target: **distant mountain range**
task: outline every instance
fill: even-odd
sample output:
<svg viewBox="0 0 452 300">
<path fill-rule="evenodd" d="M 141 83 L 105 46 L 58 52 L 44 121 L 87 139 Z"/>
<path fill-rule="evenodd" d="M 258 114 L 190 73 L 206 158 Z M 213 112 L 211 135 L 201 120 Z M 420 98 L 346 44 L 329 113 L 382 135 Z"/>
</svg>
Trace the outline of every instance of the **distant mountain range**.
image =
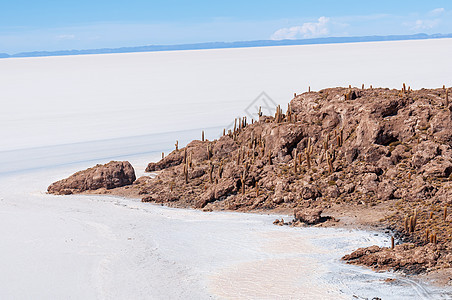
<svg viewBox="0 0 452 300">
<path fill-rule="evenodd" d="M 430 35 L 421 33 L 422 34 L 406 35 L 372 36 L 350 37 L 331 37 L 293 40 L 266 40 L 248 41 L 226 42 L 215 42 L 188 44 L 172 45 L 153 45 L 133 47 L 109 48 L 96 49 L 76 50 L 45 51 L 25 52 L 10 55 L 6 53 L 0 53 L 0 58 L 27 57 L 58 56 L 77 55 L 96 54 L 119 53 L 149 52 L 164 51 L 192 50 L 209 49 L 234 48 L 262 47 L 271 46 L 303 45 L 318 44 L 352 43 L 359 42 L 391 41 L 410 40 L 432 39 L 447 38 L 452 38 L 452 34 L 434 34 Z"/>
</svg>

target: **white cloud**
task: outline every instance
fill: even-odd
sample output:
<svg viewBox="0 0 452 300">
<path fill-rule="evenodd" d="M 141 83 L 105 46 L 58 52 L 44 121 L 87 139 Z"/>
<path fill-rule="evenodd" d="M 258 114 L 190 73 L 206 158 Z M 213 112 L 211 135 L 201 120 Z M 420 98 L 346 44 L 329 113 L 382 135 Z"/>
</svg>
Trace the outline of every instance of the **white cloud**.
<svg viewBox="0 0 452 300">
<path fill-rule="evenodd" d="M 56 39 L 59 40 L 71 40 L 75 39 L 75 35 L 71 34 L 64 34 L 56 36 Z"/>
<path fill-rule="evenodd" d="M 443 8 L 437 8 L 429 12 L 430 15 L 436 16 L 440 15 L 445 12 L 445 9 Z"/>
<path fill-rule="evenodd" d="M 437 26 L 439 22 L 438 20 L 424 20 L 418 19 L 420 20 L 417 20 L 412 28 L 413 30 L 417 30 L 422 29 L 420 30 L 427 29 L 431 29 Z"/>
<path fill-rule="evenodd" d="M 287 28 L 282 28 L 273 33 L 270 39 L 277 40 L 290 39 L 309 38 L 327 35 L 329 32 L 328 26 L 330 19 L 323 16 L 318 19 L 317 23 L 307 22 L 300 26 L 295 26 Z"/>
</svg>

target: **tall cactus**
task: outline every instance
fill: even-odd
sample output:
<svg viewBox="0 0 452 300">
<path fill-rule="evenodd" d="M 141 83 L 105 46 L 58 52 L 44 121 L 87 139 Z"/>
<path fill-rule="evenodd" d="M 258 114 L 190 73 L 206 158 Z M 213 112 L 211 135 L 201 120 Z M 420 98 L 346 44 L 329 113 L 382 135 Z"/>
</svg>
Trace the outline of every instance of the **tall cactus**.
<svg viewBox="0 0 452 300">
<path fill-rule="evenodd" d="M 311 138 L 308 139 L 308 144 L 306 148 L 305 147 L 305 152 L 307 164 L 308 169 L 311 169 L 311 156 L 313 152 L 313 147 L 311 143 Z"/>
</svg>

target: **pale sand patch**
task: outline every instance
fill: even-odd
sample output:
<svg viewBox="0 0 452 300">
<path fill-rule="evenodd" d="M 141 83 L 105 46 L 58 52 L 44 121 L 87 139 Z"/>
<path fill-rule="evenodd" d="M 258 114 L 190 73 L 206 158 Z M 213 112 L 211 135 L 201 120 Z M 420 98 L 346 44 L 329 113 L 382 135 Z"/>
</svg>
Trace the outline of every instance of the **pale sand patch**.
<svg viewBox="0 0 452 300">
<path fill-rule="evenodd" d="M 239 264 L 225 269 L 211 277 L 210 286 L 210 292 L 219 297 L 229 299 L 326 299 L 333 296 L 337 299 L 346 299 L 346 297 L 340 294 L 339 288 L 333 284 L 325 282 L 318 277 L 327 270 L 314 259 L 307 260 L 297 259 L 267 259 Z"/>
</svg>

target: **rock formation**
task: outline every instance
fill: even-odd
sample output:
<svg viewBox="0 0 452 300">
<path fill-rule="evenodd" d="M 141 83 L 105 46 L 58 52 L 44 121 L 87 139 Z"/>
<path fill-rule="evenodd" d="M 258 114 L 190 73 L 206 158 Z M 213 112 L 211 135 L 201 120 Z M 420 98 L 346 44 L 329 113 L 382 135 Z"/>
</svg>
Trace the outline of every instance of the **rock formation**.
<svg viewBox="0 0 452 300">
<path fill-rule="evenodd" d="M 120 162 L 112 161 L 104 165 L 98 165 L 83 171 L 78 172 L 65 179 L 55 182 L 48 187 L 48 192 L 52 194 L 69 194 L 78 193 L 90 190 L 96 190 L 101 188 L 110 189 L 130 185 L 136 180 L 135 172 L 131 164 L 126 161 Z"/>
<path fill-rule="evenodd" d="M 405 88 L 401 90 L 380 88 L 361 89 L 353 88 L 330 88 L 315 92 L 302 93 L 291 100 L 285 113 L 279 106 L 274 116 L 260 116 L 258 121 L 248 125 L 245 118 L 237 120 L 233 128 L 214 141 L 193 141 L 184 148 L 180 147 L 158 162 L 148 164 L 147 172 L 157 172 L 156 178 L 141 177 L 127 190 L 132 195 L 140 195 L 144 202 L 164 203 L 169 206 L 201 208 L 205 210 L 228 210 L 251 211 L 276 209 L 295 212 L 296 220 L 309 224 L 321 222 L 321 212 L 333 207 L 351 208 L 355 211 L 365 208 L 383 211 L 385 216 L 376 225 L 394 232 L 399 243 L 410 242 L 413 247 L 442 252 L 437 258 L 421 264 L 423 270 L 432 266 L 447 266 L 440 257 L 449 257 L 452 246 L 450 219 L 446 208 L 452 201 L 452 108 L 446 100 L 446 88 L 413 90 Z M 380 247 L 367 250 L 350 261 L 375 266 L 385 264 L 397 270 L 397 253 L 412 251 L 406 246 L 397 246 L 392 252 Z M 49 188 L 49 192 L 81 191 L 105 183 L 89 184 L 75 175 L 72 180 L 56 183 Z M 372 263 L 366 262 L 366 256 Z"/>
</svg>

